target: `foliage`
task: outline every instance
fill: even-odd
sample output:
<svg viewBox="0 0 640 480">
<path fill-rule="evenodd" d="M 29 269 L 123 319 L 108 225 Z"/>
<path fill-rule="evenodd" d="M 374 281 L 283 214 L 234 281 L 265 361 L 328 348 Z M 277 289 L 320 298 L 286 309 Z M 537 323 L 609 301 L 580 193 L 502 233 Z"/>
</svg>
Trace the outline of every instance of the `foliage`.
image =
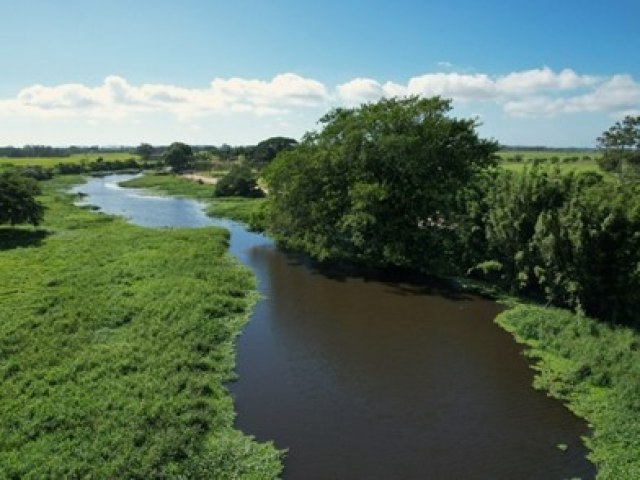
<svg viewBox="0 0 640 480">
<path fill-rule="evenodd" d="M 640 115 L 638 116 L 626 116 L 622 122 L 617 122 L 598 138 L 598 144 L 599 148 L 603 149 L 604 153 L 599 163 L 603 170 L 617 173 L 631 177 L 638 177 L 640 174 Z"/>
<path fill-rule="evenodd" d="M 585 440 L 591 451 L 590 458 L 598 467 L 598 478 L 604 480 L 632 479 L 640 478 L 640 375 L 640 336 L 637 331 L 627 328 L 613 327 L 593 319 L 579 316 L 563 310 L 520 305 L 499 315 L 496 320 L 502 327 L 513 333 L 518 341 L 527 345 L 527 355 L 535 359 L 537 372 L 534 385 L 549 392 L 552 396 L 565 401 L 574 412 L 587 420 L 593 427 L 593 434 Z"/>
<path fill-rule="evenodd" d="M 136 153 L 144 160 L 149 160 L 149 159 L 154 152 L 154 150 L 153 146 L 147 143 L 142 143 L 137 147 L 136 148 Z"/>
<path fill-rule="evenodd" d="M 179 173 L 191 168 L 194 161 L 193 151 L 190 146 L 180 142 L 173 142 L 163 154 L 163 162 L 170 167 L 173 172 Z"/>
<path fill-rule="evenodd" d="M 596 174 L 561 173 L 558 169 L 534 168 L 517 173 L 498 170 L 461 194 L 463 206 L 458 222 L 460 252 L 458 256 L 474 275 L 484 272 L 486 278 L 496 281 L 506 288 L 542 298 L 556 305 L 565 306 L 611 321 L 631 323 L 637 321 L 640 299 L 640 193 L 636 187 L 618 182 L 609 181 Z M 491 262 L 491 270 L 486 269 L 487 262 Z"/>
<path fill-rule="evenodd" d="M 446 256 L 453 233 L 446 223 L 454 205 L 454 192 L 472 178 L 475 173 L 493 162 L 492 155 L 498 146 L 493 142 L 479 139 L 475 131 L 475 121 L 447 117 L 451 103 L 438 97 L 427 99 L 412 97 L 403 99 L 386 99 L 353 109 L 336 109 L 321 119 L 324 128 L 319 132 L 308 133 L 295 149 L 281 152 L 267 169 L 265 175 L 270 195 L 268 220 L 269 230 L 280 243 L 305 250 L 318 259 L 351 258 L 370 264 L 423 266 L 428 269 L 436 268 Z"/>
<path fill-rule="evenodd" d="M 251 162 L 258 165 L 266 165 L 272 161 L 279 152 L 290 149 L 296 146 L 298 142 L 292 138 L 282 137 L 272 137 L 257 144 L 253 149 L 251 155 Z"/>
<path fill-rule="evenodd" d="M 0 470 L 5 478 L 275 478 L 281 473 L 280 455 L 271 444 L 259 444 L 233 429 L 233 406 L 224 383 L 233 378 L 233 343 L 255 300 L 254 278 L 225 252 L 229 234 L 218 228 L 158 230 L 132 226 L 122 220 L 73 207 L 69 197 L 55 192 L 78 178 L 57 177 L 46 185 L 47 227 L 51 234 L 38 246 L 0 250 L 0 377 L 3 383 L 0 392 Z"/>
<path fill-rule="evenodd" d="M 43 218 L 44 209 L 42 204 L 37 201 L 35 197 L 40 193 L 40 189 L 35 179 L 11 172 L 0 173 L 0 224 L 9 224 L 13 225 L 25 223 L 30 223 L 35 226 L 39 224 Z"/>
<path fill-rule="evenodd" d="M 222 197 L 231 197 L 235 196 L 244 197 L 252 197 L 261 196 L 262 192 L 257 188 L 256 177 L 249 166 L 245 163 L 233 165 L 228 173 L 217 181 L 215 188 L 215 196 Z"/>
</svg>

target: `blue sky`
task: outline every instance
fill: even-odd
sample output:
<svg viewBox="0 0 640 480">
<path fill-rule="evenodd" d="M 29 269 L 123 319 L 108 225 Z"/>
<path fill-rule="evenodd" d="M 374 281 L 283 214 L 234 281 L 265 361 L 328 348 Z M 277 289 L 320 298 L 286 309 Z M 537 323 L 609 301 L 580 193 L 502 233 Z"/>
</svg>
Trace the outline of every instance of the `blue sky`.
<svg viewBox="0 0 640 480">
<path fill-rule="evenodd" d="M 442 95 L 453 99 L 454 115 L 479 117 L 481 133 L 507 144 L 562 146 L 593 146 L 597 136 L 623 115 L 640 113 L 640 64 L 636 52 L 640 39 L 640 4 L 637 0 L 516 2 L 512 1 L 338 1 L 310 2 L 278 0 L 195 1 L 140 0 L 97 2 L 73 1 L 0 0 L 0 60 L 3 67 L 0 83 L 0 145 L 35 143 L 58 144 L 166 144 L 176 140 L 202 144 L 250 144 L 272 135 L 302 136 L 326 110 L 392 95 Z"/>
</svg>

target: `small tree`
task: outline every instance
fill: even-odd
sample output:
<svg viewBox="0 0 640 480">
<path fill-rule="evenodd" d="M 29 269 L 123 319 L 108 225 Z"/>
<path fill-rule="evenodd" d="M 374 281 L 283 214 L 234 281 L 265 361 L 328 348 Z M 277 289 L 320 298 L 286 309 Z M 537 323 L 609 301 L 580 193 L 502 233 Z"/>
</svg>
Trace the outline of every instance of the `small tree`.
<svg viewBox="0 0 640 480">
<path fill-rule="evenodd" d="M 188 169 L 193 165 L 194 157 L 191 147 L 189 145 L 179 142 L 174 142 L 169 147 L 163 156 L 163 160 L 166 165 L 170 166 L 172 171 L 178 173 Z"/>
<path fill-rule="evenodd" d="M 12 225 L 24 223 L 30 223 L 35 226 L 42 222 L 44 207 L 33 198 L 41 192 L 37 182 L 31 178 L 26 177 L 15 173 L 2 173 L 0 176 L 0 224 L 8 224 Z"/>
<path fill-rule="evenodd" d="M 296 146 L 298 142 L 292 138 L 280 137 L 272 137 L 257 144 L 252 153 L 251 158 L 252 162 L 258 165 L 266 165 L 272 161 L 280 151 L 291 149 Z"/>
<path fill-rule="evenodd" d="M 640 116 L 626 116 L 622 122 L 617 122 L 605 132 L 597 139 L 599 148 L 603 149 L 603 155 L 599 160 L 600 167 L 604 170 L 626 175 L 636 176 L 640 175 Z"/>
<path fill-rule="evenodd" d="M 262 192 L 257 188 L 255 176 L 248 165 L 243 164 L 238 165 L 233 165 L 229 173 L 220 179 L 216 185 L 215 192 L 215 196 L 221 197 L 224 196 L 233 196 L 252 197 L 259 196 Z"/>
<path fill-rule="evenodd" d="M 136 153 L 145 161 L 149 160 L 149 159 L 153 153 L 153 146 L 147 143 L 141 143 L 136 149 Z"/>
</svg>

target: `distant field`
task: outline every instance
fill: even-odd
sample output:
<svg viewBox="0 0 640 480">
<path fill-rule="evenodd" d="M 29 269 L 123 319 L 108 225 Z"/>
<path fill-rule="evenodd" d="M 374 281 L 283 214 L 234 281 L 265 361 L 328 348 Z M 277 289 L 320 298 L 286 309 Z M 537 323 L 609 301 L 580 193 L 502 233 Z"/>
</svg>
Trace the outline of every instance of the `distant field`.
<svg viewBox="0 0 640 480">
<path fill-rule="evenodd" d="M 116 152 L 114 153 L 94 153 L 78 154 L 65 157 L 28 157 L 20 158 L 0 157 L 0 167 L 5 165 L 24 166 L 31 166 L 54 167 L 60 163 L 65 163 L 78 164 L 84 162 L 90 163 L 95 161 L 100 157 L 105 161 L 126 160 L 132 158 L 139 159 L 138 154 L 123 152 Z"/>
<path fill-rule="evenodd" d="M 556 165 L 564 172 L 572 171 L 586 172 L 591 171 L 602 173 L 597 163 L 597 159 L 602 155 L 598 152 L 592 151 L 557 151 L 549 150 L 545 151 L 535 150 L 514 151 L 504 150 L 497 153 L 500 159 L 500 163 L 503 167 L 513 171 L 517 171 L 523 169 L 526 165 L 531 165 L 535 162 L 539 162 L 545 165 Z"/>
</svg>

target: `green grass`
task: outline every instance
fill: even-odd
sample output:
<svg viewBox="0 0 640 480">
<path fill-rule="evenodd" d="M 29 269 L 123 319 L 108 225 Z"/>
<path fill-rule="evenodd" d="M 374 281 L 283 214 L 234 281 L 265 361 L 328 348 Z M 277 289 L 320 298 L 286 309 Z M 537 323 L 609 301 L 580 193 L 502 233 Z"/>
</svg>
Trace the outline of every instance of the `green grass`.
<svg viewBox="0 0 640 480">
<path fill-rule="evenodd" d="M 214 186 L 202 184 L 173 175 L 147 175 L 120 183 L 122 187 L 145 188 L 167 194 L 207 201 L 207 213 L 211 216 L 230 218 L 247 224 L 254 229 L 260 229 L 262 216 L 261 209 L 266 200 L 262 198 L 222 197 L 213 197 Z"/>
<path fill-rule="evenodd" d="M 176 175 L 170 175 L 146 175 L 123 182 L 120 185 L 124 187 L 137 188 L 144 188 L 156 191 L 160 193 L 202 200 L 208 200 L 213 197 L 214 185 L 201 184 L 181 177 Z"/>
<path fill-rule="evenodd" d="M 534 360 L 536 373 L 534 387 L 548 391 L 551 396 L 563 400 L 577 415 L 586 419 L 593 426 L 593 435 L 585 440 L 591 452 L 589 457 L 596 465 L 599 479 L 615 480 L 640 478 L 640 333 L 630 328 L 618 328 L 563 310 L 520 304 L 496 317 L 497 323 L 514 335 L 517 341 L 526 345 L 526 354 Z"/>
<path fill-rule="evenodd" d="M 108 153 L 94 153 L 78 154 L 65 157 L 32 157 L 18 158 L 0 157 L 0 168 L 7 166 L 39 166 L 48 168 L 52 168 L 61 163 L 80 164 L 84 162 L 88 163 L 93 162 L 100 157 L 105 161 L 126 160 L 132 158 L 139 160 L 139 155 L 125 152 L 110 152 Z"/>
<path fill-rule="evenodd" d="M 505 150 L 498 152 L 499 164 L 503 167 L 512 171 L 520 171 L 527 166 L 531 166 L 535 162 L 540 162 L 545 165 L 555 165 L 563 172 L 596 172 L 604 174 L 597 164 L 597 159 L 602 155 L 598 152 L 590 151 L 577 151 L 573 152 L 565 151 L 552 151 L 554 150 L 542 151 L 535 150 L 527 151 L 514 151 Z M 513 159 L 518 155 L 521 159 L 517 161 Z"/>
<path fill-rule="evenodd" d="M 214 198 L 207 207 L 207 214 L 211 216 L 230 218 L 237 221 L 245 223 L 254 229 L 262 230 L 262 208 L 265 204 L 267 198 L 250 198 L 228 197 Z"/>
<path fill-rule="evenodd" d="M 234 342 L 256 298 L 254 280 L 250 272 L 238 265 L 227 253 L 228 233 L 221 229 L 149 229 L 130 225 L 120 219 L 72 206 L 69 196 L 58 192 L 80 179 L 60 176 L 45 184 L 46 223 L 37 229 L 0 227 L 0 380 L 0 470 L 2 478 L 229 478 L 267 479 L 277 477 L 281 470 L 280 455 L 271 444 L 258 444 L 232 428 L 233 404 L 223 383 L 233 378 Z"/>
</svg>

